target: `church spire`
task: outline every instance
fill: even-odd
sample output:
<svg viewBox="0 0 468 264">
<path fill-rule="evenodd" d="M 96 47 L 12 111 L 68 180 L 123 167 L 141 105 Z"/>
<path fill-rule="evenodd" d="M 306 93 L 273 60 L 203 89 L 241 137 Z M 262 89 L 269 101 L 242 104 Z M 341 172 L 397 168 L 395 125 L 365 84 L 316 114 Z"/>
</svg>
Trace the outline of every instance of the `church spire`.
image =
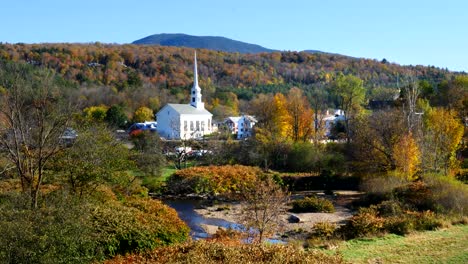
<svg viewBox="0 0 468 264">
<path fill-rule="evenodd" d="M 198 78 L 197 65 L 197 61 L 196 52 L 195 50 L 194 61 L 194 87 L 198 87 Z"/>
<path fill-rule="evenodd" d="M 196 51 L 195 50 L 194 61 L 194 82 L 193 86 L 191 90 L 191 98 L 190 105 L 198 109 L 204 109 L 204 104 L 201 99 L 202 97 L 201 93 L 201 89 L 198 84 L 198 80 L 197 65 Z"/>
</svg>

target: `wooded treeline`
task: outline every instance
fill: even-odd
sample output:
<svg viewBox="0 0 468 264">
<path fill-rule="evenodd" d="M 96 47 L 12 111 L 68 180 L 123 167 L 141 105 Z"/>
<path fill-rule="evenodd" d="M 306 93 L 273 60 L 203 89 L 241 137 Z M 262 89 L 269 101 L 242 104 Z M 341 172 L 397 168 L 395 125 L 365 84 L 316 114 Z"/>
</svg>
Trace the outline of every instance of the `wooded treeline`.
<svg viewBox="0 0 468 264">
<path fill-rule="evenodd" d="M 322 87 L 336 78 L 337 74 L 352 75 L 361 79 L 366 90 L 367 98 L 373 100 L 390 100 L 400 88 L 408 84 L 414 78 L 424 81 L 428 95 L 435 96 L 439 90 L 439 86 L 445 82 L 450 82 L 456 73 L 441 68 L 420 66 L 403 66 L 383 60 L 361 59 L 339 55 L 301 52 L 282 52 L 251 54 L 230 53 L 207 50 L 198 50 L 198 69 L 205 102 L 208 108 L 218 118 L 247 111 L 244 101 L 249 101 L 258 94 L 275 93 L 279 92 L 286 94 L 293 85 L 305 91 L 315 87 Z M 168 102 L 187 102 L 189 87 L 193 81 L 193 49 L 187 48 L 153 46 L 119 45 L 95 43 L 93 44 L 0 44 L 0 59 L 16 62 L 26 62 L 33 65 L 53 69 L 73 86 L 81 88 L 81 94 L 86 100 L 86 106 L 103 104 L 109 106 L 116 104 L 125 105 L 130 113 L 142 106 L 149 106 L 155 111 Z M 329 98 L 328 103 L 330 107 L 336 107 L 333 100 Z"/>
</svg>

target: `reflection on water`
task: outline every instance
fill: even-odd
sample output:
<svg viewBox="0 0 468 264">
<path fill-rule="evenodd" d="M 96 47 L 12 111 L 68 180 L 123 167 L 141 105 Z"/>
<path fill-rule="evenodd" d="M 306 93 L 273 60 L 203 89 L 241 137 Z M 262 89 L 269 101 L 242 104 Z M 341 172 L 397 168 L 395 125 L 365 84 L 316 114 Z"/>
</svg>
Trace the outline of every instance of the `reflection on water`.
<svg viewBox="0 0 468 264">
<path fill-rule="evenodd" d="M 200 225 L 203 224 L 216 226 L 228 229 L 228 228 L 240 230 L 243 227 L 239 224 L 216 218 L 206 218 L 194 211 L 194 209 L 199 207 L 202 201 L 196 200 L 164 200 L 164 204 L 165 203 L 176 210 L 180 218 L 188 225 L 191 230 L 190 236 L 194 239 L 198 239 L 210 237 Z"/>
</svg>

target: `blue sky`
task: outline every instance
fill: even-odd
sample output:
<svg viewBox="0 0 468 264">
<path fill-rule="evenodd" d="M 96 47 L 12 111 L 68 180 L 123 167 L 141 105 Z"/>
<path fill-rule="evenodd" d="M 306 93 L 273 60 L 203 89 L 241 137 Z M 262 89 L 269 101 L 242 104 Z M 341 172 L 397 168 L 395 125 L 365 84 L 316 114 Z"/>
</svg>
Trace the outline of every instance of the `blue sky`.
<svg viewBox="0 0 468 264">
<path fill-rule="evenodd" d="M 128 43 L 152 34 L 161 33 L 184 33 L 193 35 L 222 36 L 281 50 L 297 50 L 312 49 L 380 60 L 384 58 L 392 62 L 406 65 L 410 64 L 432 65 L 459 71 L 468 71 L 468 0 L 425 1 L 419 0 L 321 0 L 291 0 L 287 1 L 241 0 L 233 1 L 211 0 L 187 1 L 181 0 L 136 0 L 132 1 L 112 0 L 0 0 L 0 41 L 9 43 L 78 42 Z"/>
</svg>

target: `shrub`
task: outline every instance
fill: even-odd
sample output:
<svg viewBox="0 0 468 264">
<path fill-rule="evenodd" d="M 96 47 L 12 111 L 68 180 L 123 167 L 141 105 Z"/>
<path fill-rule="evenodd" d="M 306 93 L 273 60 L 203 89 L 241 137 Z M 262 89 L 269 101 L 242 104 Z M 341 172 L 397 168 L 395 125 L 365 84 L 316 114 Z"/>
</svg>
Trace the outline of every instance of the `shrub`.
<svg viewBox="0 0 468 264">
<path fill-rule="evenodd" d="M 183 221 L 178 218 L 175 210 L 163 204 L 159 201 L 146 198 L 147 199 L 126 198 L 129 199 L 122 204 L 118 202 L 108 203 L 97 207 L 92 211 L 93 227 L 102 239 L 99 241 L 103 246 L 106 254 L 111 256 L 154 249 L 155 247 L 184 241 L 188 238 L 189 230 Z"/>
<path fill-rule="evenodd" d="M 411 217 L 399 215 L 399 216 L 390 217 L 385 219 L 385 221 L 384 228 L 387 232 L 399 235 L 404 235 L 408 234 L 412 231 L 414 230 L 414 219 Z"/>
<path fill-rule="evenodd" d="M 382 217 L 378 216 L 378 211 L 374 208 L 361 208 L 358 214 L 354 215 L 349 221 L 343 228 L 344 234 L 347 238 L 351 238 L 373 236 L 382 233 L 384 230 L 384 225 L 385 221 Z"/>
<path fill-rule="evenodd" d="M 437 212 L 446 213 L 451 213 L 459 215 L 464 216 L 468 215 L 468 185 L 465 184 L 457 180 L 447 176 L 428 175 L 424 177 L 424 181 L 426 182 L 428 187 L 431 191 L 432 196 L 430 200 L 435 204 L 431 207 Z"/>
<path fill-rule="evenodd" d="M 440 228 L 444 225 L 443 220 L 437 217 L 435 213 L 430 211 L 423 211 L 425 212 L 414 213 L 412 214 L 414 219 L 414 224 L 415 230 L 423 231 L 428 230 L 434 230 Z"/>
<path fill-rule="evenodd" d="M 319 237 L 323 238 L 327 238 L 327 239 L 332 237 L 337 229 L 337 225 L 335 223 L 325 222 L 319 222 L 315 224 L 313 228 L 313 235 Z"/>
<path fill-rule="evenodd" d="M 379 217 L 380 216 L 385 217 L 398 216 L 404 213 L 404 207 L 400 202 L 393 200 L 388 200 L 382 202 L 376 206 L 374 207 L 377 209 Z"/>
<path fill-rule="evenodd" d="M 398 187 L 403 186 L 408 183 L 406 180 L 400 177 L 395 177 L 391 175 L 383 176 L 369 177 L 362 180 L 360 187 L 360 191 L 366 192 L 367 198 L 370 202 L 372 204 L 378 203 L 384 200 L 390 199 L 392 195 L 393 190 Z"/>
<path fill-rule="evenodd" d="M 227 165 L 223 166 L 193 167 L 177 171 L 167 179 L 167 191 L 171 193 L 180 194 L 194 193 L 203 194 L 225 194 L 234 193 L 240 191 L 243 186 L 249 186 L 253 185 L 257 177 L 265 174 L 257 167 L 253 167 L 237 165 Z"/>
<path fill-rule="evenodd" d="M 305 251 L 294 246 L 274 245 L 253 245 L 249 244 L 233 245 L 227 245 L 205 241 L 198 241 L 185 244 L 160 248 L 148 253 L 136 255 L 120 256 L 112 260 L 107 261 L 106 264 L 129 263 L 231 263 L 235 264 L 240 263 L 309 263 L 326 264 L 345 263 L 341 256 L 337 255 L 332 256 L 318 251 Z"/>
<path fill-rule="evenodd" d="M 291 211 L 296 213 L 311 212 L 320 212 L 333 213 L 335 210 L 333 203 L 326 199 L 313 196 L 309 197 L 307 197 L 303 199 L 293 201 L 292 203 L 292 207 Z"/>
<path fill-rule="evenodd" d="M 91 227 L 91 220 L 89 216 L 90 208 L 73 200 L 49 202 L 49 207 L 35 210 L 30 209 L 27 201 L 27 197 L 22 199 L 20 194 L 7 200 L 5 196 L 0 205 L 0 263 L 84 263 L 103 259 L 104 255 L 98 242 L 98 238 Z"/>
<path fill-rule="evenodd" d="M 395 198 L 403 203 L 416 209 L 421 211 L 426 210 L 435 210 L 435 203 L 433 200 L 432 191 L 426 183 L 422 181 L 416 181 L 418 182 L 413 182 L 401 187 L 395 188 L 394 193 Z"/>
</svg>

